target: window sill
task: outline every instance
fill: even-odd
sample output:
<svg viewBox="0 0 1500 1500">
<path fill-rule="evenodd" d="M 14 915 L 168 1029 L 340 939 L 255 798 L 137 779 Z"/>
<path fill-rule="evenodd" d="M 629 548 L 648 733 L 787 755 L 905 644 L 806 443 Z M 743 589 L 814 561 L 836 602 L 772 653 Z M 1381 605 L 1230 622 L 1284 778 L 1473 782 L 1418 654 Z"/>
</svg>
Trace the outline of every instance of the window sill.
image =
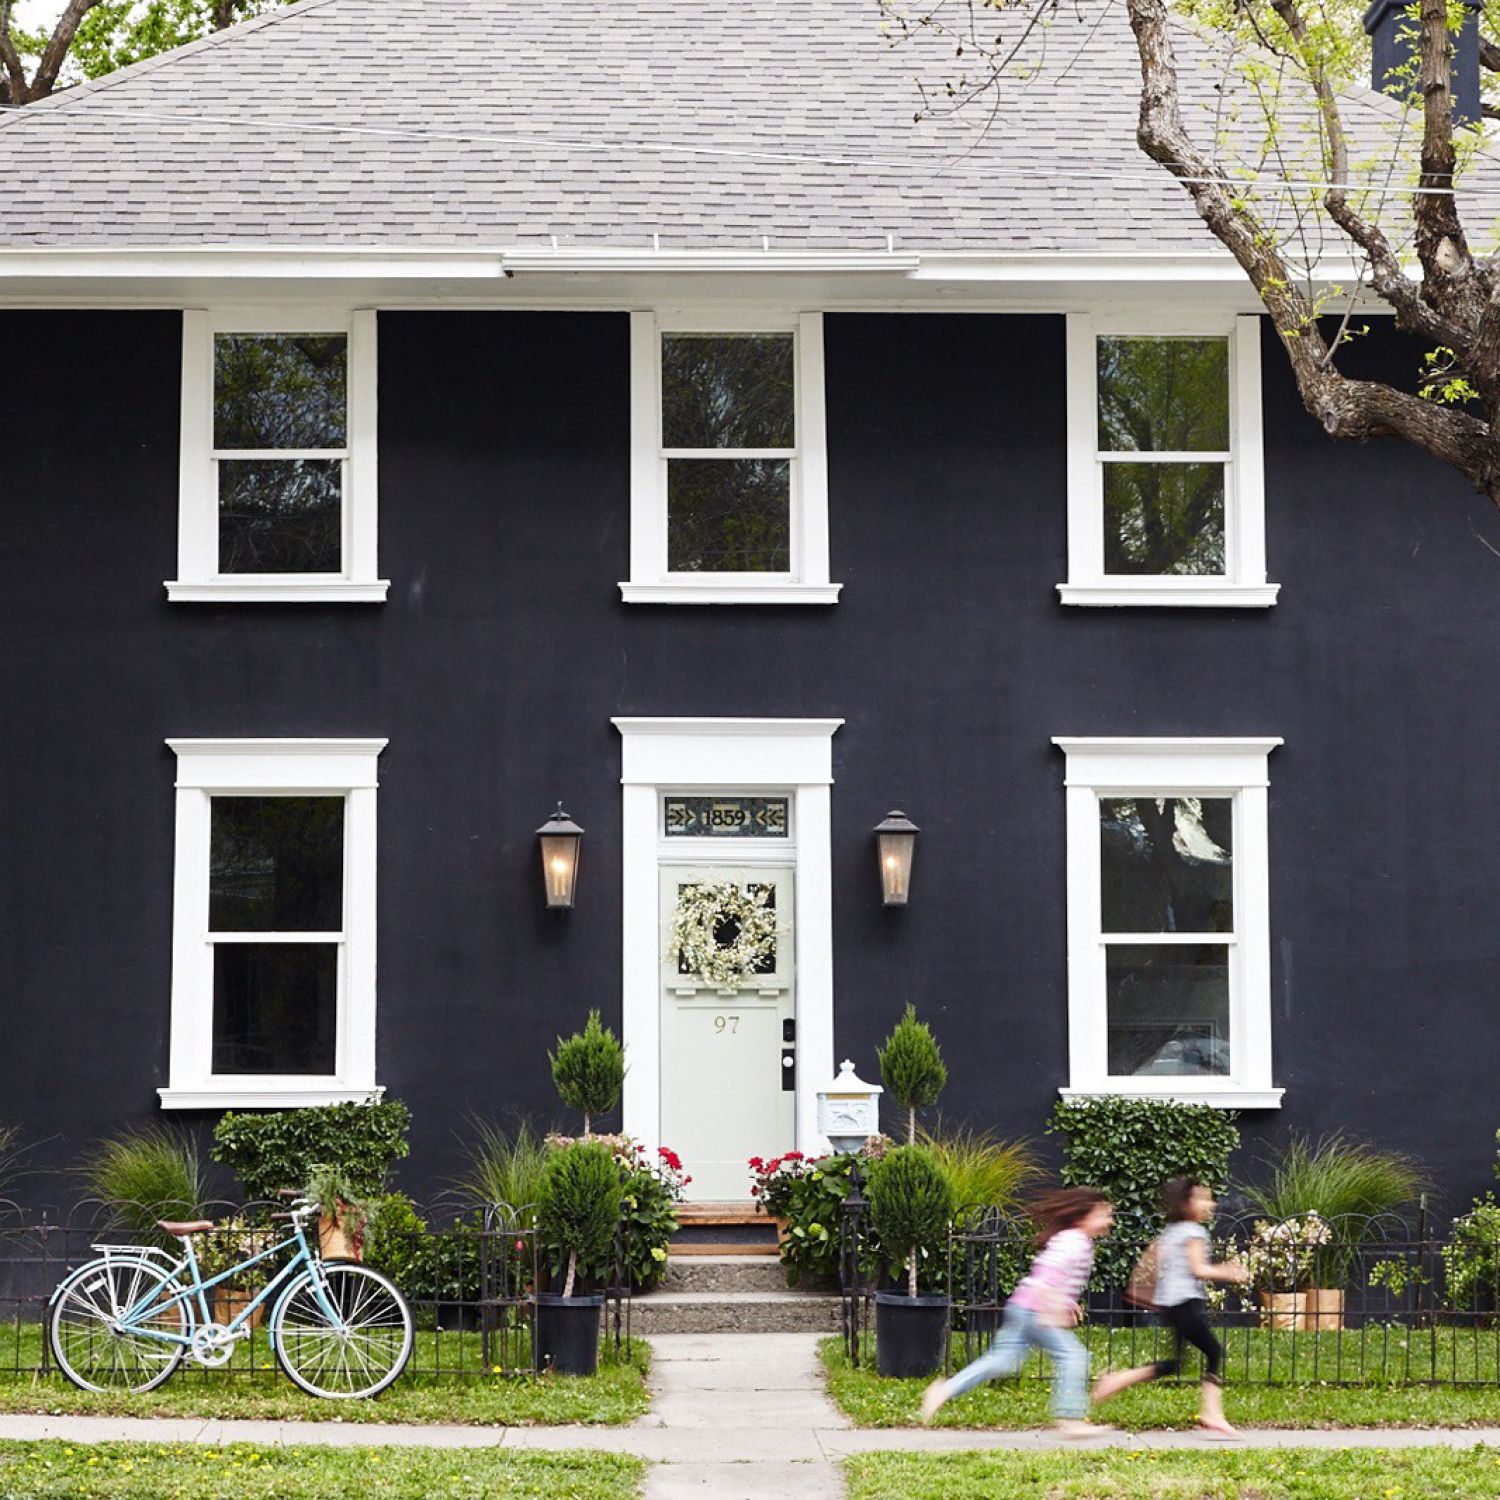
<svg viewBox="0 0 1500 1500">
<path fill-rule="evenodd" d="M 1203 583 L 1175 582 L 1152 579 L 1139 582 L 1116 581 L 1096 584 L 1058 584 L 1057 589 L 1062 605 L 1111 607 L 1128 606 L 1250 608 L 1266 608 L 1275 605 L 1279 589 L 1278 584 L 1238 584 L 1218 581 Z"/>
<path fill-rule="evenodd" d="M 290 603 L 383 603 L 388 595 L 389 580 L 362 582 L 342 580 L 299 581 L 295 580 L 262 581 L 243 579 L 194 582 L 175 580 L 164 583 L 170 602 L 224 603 L 229 602 Z"/>
<path fill-rule="evenodd" d="M 1144 1088 L 1122 1082 L 1118 1085 L 1104 1084 L 1097 1087 L 1061 1087 L 1058 1092 L 1064 1098 L 1080 1099 L 1102 1097 L 1152 1098 L 1187 1103 L 1207 1104 L 1215 1107 L 1254 1110 L 1280 1109 L 1284 1089 L 1237 1087 L 1231 1084 L 1215 1086 Z"/>
<path fill-rule="evenodd" d="M 252 1084 L 187 1088 L 161 1088 L 157 1090 L 163 1109 L 272 1109 L 297 1108 L 347 1102 L 371 1102 L 381 1099 L 385 1087 L 361 1088 L 317 1084 L 306 1087 L 259 1087 Z"/>
<path fill-rule="evenodd" d="M 842 585 L 783 582 L 663 582 L 653 583 L 620 582 L 619 586 L 623 603 L 632 604 L 711 605 L 831 605 L 837 602 Z"/>
</svg>

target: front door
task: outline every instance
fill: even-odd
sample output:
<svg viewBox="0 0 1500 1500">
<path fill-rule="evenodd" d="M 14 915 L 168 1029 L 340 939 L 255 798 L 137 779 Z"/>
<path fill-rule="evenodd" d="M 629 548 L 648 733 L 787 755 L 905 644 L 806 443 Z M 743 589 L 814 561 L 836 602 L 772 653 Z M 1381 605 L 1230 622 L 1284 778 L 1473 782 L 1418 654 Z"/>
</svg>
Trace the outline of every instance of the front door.
<svg viewBox="0 0 1500 1500">
<path fill-rule="evenodd" d="M 670 863 L 661 868 L 662 955 L 667 952 L 672 919 L 683 888 L 707 881 L 732 881 L 743 888 L 767 888 L 785 929 L 762 968 L 735 986 L 709 984 L 682 962 L 662 958 L 660 1140 L 679 1154 L 693 1180 L 686 1193 L 694 1201 L 745 1201 L 749 1196 L 748 1158 L 779 1155 L 795 1145 L 795 1005 L 792 867 Z"/>
</svg>

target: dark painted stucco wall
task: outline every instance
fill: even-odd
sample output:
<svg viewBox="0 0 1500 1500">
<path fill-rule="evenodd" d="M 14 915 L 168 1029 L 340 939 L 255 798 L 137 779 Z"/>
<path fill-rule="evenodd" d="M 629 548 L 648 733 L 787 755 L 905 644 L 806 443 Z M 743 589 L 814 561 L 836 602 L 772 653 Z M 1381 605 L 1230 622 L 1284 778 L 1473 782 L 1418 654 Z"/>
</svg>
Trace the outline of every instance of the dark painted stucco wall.
<svg viewBox="0 0 1500 1500">
<path fill-rule="evenodd" d="M 0 942 L 0 1119 L 19 1123 L 54 1167 L 106 1132 L 154 1118 L 167 1061 L 173 766 L 167 736 L 387 734 L 380 791 L 379 1077 L 417 1119 L 404 1183 L 420 1196 L 449 1172 L 464 1115 L 553 1110 L 545 1048 L 593 1004 L 619 1018 L 619 714 L 839 715 L 833 807 L 837 1051 L 872 1069 L 875 1045 L 908 997 L 933 1018 L 952 1062 L 946 1109 L 1013 1134 L 1038 1134 L 1066 1068 L 1062 759 L 1052 734 L 1280 734 L 1270 765 L 1275 1070 L 1287 1107 L 1247 1128 L 1347 1129 L 1419 1152 L 1458 1201 L 1487 1184 L 1493 1151 L 1500 825 L 1492 747 L 1500 737 L 1500 557 L 1500 518 L 1437 465 L 1392 444 L 1335 447 L 1301 411 L 1275 346 L 1265 348 L 1268 557 L 1282 600 L 1272 611 L 1064 610 L 1053 587 L 1065 574 L 1062 319 L 1044 317 L 831 315 L 826 323 L 833 575 L 846 589 L 834 609 L 627 608 L 617 599 L 628 551 L 627 329 L 623 315 L 393 314 L 380 318 L 382 607 L 168 606 L 160 584 L 175 573 L 179 335 L 174 313 L 0 313 L 2 347 L 29 353 L 0 367 L 0 403 L 11 457 L 0 477 L 3 924 Z M 578 910 L 564 917 L 542 911 L 533 830 L 559 796 L 586 827 Z M 869 829 L 893 805 L 922 825 L 910 908 L 879 907 Z M 1419 351 L 1383 340 L 1357 357 L 1400 375 Z"/>
</svg>

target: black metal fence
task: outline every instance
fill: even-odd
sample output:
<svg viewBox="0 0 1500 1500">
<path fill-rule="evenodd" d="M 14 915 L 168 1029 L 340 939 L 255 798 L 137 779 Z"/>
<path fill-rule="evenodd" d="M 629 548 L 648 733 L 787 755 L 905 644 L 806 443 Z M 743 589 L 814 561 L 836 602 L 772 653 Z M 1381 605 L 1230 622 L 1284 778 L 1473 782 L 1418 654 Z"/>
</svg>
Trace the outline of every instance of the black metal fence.
<svg viewBox="0 0 1500 1500">
<path fill-rule="evenodd" d="M 414 1206 L 374 1221 L 359 1248 L 363 1262 L 390 1275 L 412 1308 L 417 1330 L 414 1352 L 403 1379 L 506 1377 L 536 1373 L 533 1292 L 548 1289 L 548 1270 L 531 1215 L 500 1205 L 446 1203 L 425 1211 Z M 51 1292 L 70 1271 L 95 1257 L 94 1245 L 156 1243 L 175 1253 L 179 1243 L 163 1235 L 142 1235 L 121 1227 L 121 1214 L 114 1205 L 87 1201 L 64 1215 L 0 1204 L 0 1378 L 55 1374 L 44 1327 Z M 274 1205 L 209 1204 L 203 1212 L 220 1227 L 193 1238 L 204 1280 L 277 1244 L 290 1234 L 286 1224 L 265 1222 Z M 236 1343 L 231 1361 L 213 1371 L 185 1363 L 176 1379 L 269 1376 L 277 1367 L 262 1326 L 274 1298 L 254 1314 L 255 1331 Z M 622 1230 L 617 1232 L 611 1268 L 592 1289 L 605 1292 L 605 1329 L 617 1352 L 629 1346 L 631 1296 Z M 228 1323 L 284 1262 L 275 1257 L 207 1293 L 214 1322 Z"/>
<path fill-rule="evenodd" d="M 1219 1218 L 1212 1227 L 1214 1257 L 1244 1262 L 1254 1278 L 1247 1287 L 1209 1285 L 1209 1311 L 1225 1349 L 1225 1376 L 1240 1383 L 1432 1384 L 1500 1387 L 1500 1235 L 1430 1218 L 1425 1209 L 1409 1219 L 1391 1215 L 1323 1220 L 1312 1214 L 1280 1222 L 1254 1218 Z M 998 1329 L 1006 1300 L 1025 1272 L 1035 1248 L 1030 1224 L 993 1208 L 976 1205 L 956 1215 L 947 1244 L 946 1286 L 951 1302 L 950 1368 L 978 1355 Z M 1079 1330 L 1098 1367 L 1135 1365 L 1172 1357 L 1173 1337 L 1149 1311 L 1124 1297 L 1130 1257 L 1118 1257 L 1115 1277 L 1096 1276 Z M 862 1216 L 846 1216 L 843 1281 L 845 1350 L 856 1363 L 870 1348 L 870 1308 L 878 1277 Z M 1196 1356 L 1185 1362 L 1179 1380 L 1198 1379 Z M 1033 1360 L 1024 1373 L 1044 1375 L 1041 1360 Z"/>
</svg>

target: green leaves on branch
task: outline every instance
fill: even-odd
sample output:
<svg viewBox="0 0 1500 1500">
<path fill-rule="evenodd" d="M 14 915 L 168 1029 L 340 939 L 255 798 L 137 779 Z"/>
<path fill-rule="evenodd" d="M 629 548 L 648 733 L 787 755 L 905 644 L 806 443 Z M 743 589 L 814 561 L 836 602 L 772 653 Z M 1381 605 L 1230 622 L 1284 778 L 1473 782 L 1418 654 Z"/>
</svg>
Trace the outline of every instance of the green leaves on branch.
<svg viewBox="0 0 1500 1500">
<path fill-rule="evenodd" d="M 621 1177 L 611 1150 L 599 1142 L 579 1141 L 551 1153 L 541 1183 L 539 1218 L 543 1238 L 556 1257 L 554 1272 L 565 1262 L 564 1296 L 572 1296 L 579 1265 L 589 1269 L 607 1266 L 621 1209 Z"/>
<path fill-rule="evenodd" d="M 623 1048 L 612 1030 L 602 1027 L 599 1010 L 590 1010 L 584 1031 L 559 1039 L 556 1053 L 549 1053 L 553 1079 L 564 1105 L 583 1113 L 584 1134 L 591 1133 L 593 1116 L 609 1113 L 618 1104 L 623 1087 L 625 1069 Z"/>
<path fill-rule="evenodd" d="M 934 1105 L 946 1084 L 948 1075 L 940 1049 L 928 1025 L 918 1020 L 914 1007 L 909 1002 L 903 1015 L 877 1054 L 884 1088 L 907 1116 L 907 1140 L 909 1145 L 916 1141 L 916 1110 Z"/>
<path fill-rule="evenodd" d="M 932 1152 L 920 1145 L 892 1148 L 871 1169 L 869 1191 L 871 1222 L 888 1257 L 892 1274 L 905 1270 L 908 1295 L 917 1296 L 919 1280 L 931 1283 L 945 1279 L 947 1236 L 954 1209 L 953 1190 Z"/>
</svg>

